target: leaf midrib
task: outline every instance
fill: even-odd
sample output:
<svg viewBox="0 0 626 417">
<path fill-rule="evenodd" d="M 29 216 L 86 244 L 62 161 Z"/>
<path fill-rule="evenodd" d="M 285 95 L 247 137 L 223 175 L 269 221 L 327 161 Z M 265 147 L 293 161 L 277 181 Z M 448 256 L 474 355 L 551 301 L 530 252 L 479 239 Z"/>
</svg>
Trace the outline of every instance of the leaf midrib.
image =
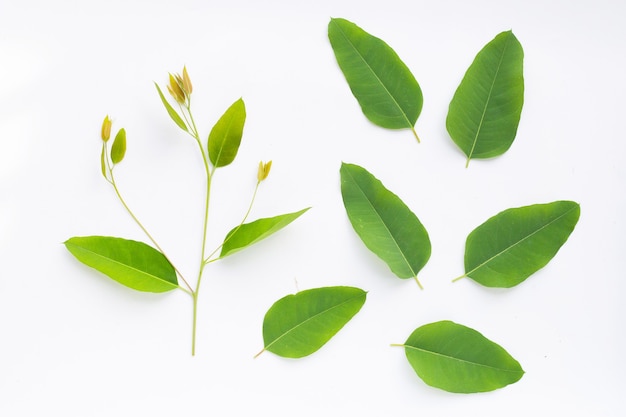
<svg viewBox="0 0 626 417">
<path fill-rule="evenodd" d="M 124 267 L 133 271 L 138 272 L 146 276 L 154 278 L 173 287 L 178 287 L 178 285 L 172 282 L 157 276 L 145 271 L 143 271 L 137 268 L 121 262 L 105 256 L 99 253 L 81 246 L 69 243 L 74 246 L 74 247 L 89 253 L 98 257 L 98 258 L 106 260 L 120 266 L 120 265 Z"/>
<path fill-rule="evenodd" d="M 417 277 L 417 272 L 415 272 L 408 260 L 407 257 L 393 234 L 384 221 L 378 211 L 372 203 L 367 194 L 363 190 L 358 183 L 354 178 L 350 172 L 348 172 L 353 181 L 372 209 L 376 214 L 388 233 L 391 239 L 397 248 L 403 259 L 406 264 L 413 275 L 413 277 Z"/>
<path fill-rule="evenodd" d="M 481 363 L 471 361 L 447 355 L 442 353 L 429 350 L 410 345 L 403 345 L 407 349 L 411 349 L 443 358 L 450 360 L 456 361 L 461 363 L 473 365 L 485 368 L 504 372 L 517 373 L 523 373 L 523 370 L 516 370 L 504 368 L 501 368 Z"/>
<path fill-rule="evenodd" d="M 509 246 L 492 256 L 465 274 L 467 276 L 475 272 L 489 263 L 500 256 L 508 252 L 523 242 L 559 220 L 563 217 L 570 213 L 571 211 L 576 209 L 576 207 L 572 207 L 560 215 L 531 233 Z"/>
<path fill-rule="evenodd" d="M 363 293 L 347 299 L 340 303 L 332 306 L 315 314 L 284 332 L 270 343 L 263 348 L 268 351 L 270 347 L 284 338 L 289 334 L 293 332 L 302 326 L 318 317 L 344 305 L 355 300 L 356 299 L 363 296 Z"/>
<path fill-rule="evenodd" d="M 385 84 L 363 56 L 360 52 L 350 40 L 346 34 L 338 23 L 334 22 L 343 37 L 356 53 L 361 60 L 365 63 L 365 65 L 370 71 L 383 88 L 395 105 L 400 111 L 409 128 L 413 127 L 413 125 L 408 118 L 408 116 L 404 110 L 400 105 L 396 99 L 391 93 Z M 368 34 L 368 36 L 375 36 Z M 383 41 L 377 38 L 381 42 Z"/>
<path fill-rule="evenodd" d="M 485 102 L 481 116 L 474 139 L 470 151 L 468 155 L 468 163 L 472 156 L 478 140 L 482 127 L 488 106 L 492 95 L 493 89 L 501 67 L 503 59 L 505 54 L 510 40 L 510 36 L 508 36 L 504 45 L 504 47 L 494 76 Z"/>
</svg>

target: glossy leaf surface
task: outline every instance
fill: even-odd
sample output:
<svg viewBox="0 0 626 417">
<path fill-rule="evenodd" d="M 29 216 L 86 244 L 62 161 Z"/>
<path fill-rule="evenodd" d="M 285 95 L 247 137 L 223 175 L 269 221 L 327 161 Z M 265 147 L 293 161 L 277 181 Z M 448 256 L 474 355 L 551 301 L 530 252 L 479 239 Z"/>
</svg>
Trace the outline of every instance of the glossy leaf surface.
<svg viewBox="0 0 626 417">
<path fill-rule="evenodd" d="M 117 133 L 112 145 L 111 150 L 111 161 L 116 164 L 122 161 L 125 155 L 126 149 L 126 134 L 125 129 L 121 128 Z"/>
<path fill-rule="evenodd" d="M 421 89 L 414 76 L 392 48 L 380 39 L 371 35 L 353 23 L 342 18 L 332 18 L 328 26 L 328 37 L 338 63 L 354 96 L 358 101 L 365 116 L 376 125 L 391 129 L 413 129 L 422 108 L 423 100 Z"/>
<path fill-rule="evenodd" d="M 492 217 L 472 231 L 466 240 L 465 259 L 465 275 L 483 285 L 490 287 L 512 287 L 520 283 L 532 274 L 546 265 L 556 254 L 575 228 L 580 215 L 580 206 L 572 201 L 557 201 L 551 203 L 539 204 L 506 210 Z"/>
<path fill-rule="evenodd" d="M 160 88 L 156 82 L 155 86 L 158 92 L 160 98 L 167 112 L 171 119 L 175 122 L 178 127 L 187 132 L 188 130 L 186 125 L 183 120 L 169 103 L 163 94 Z"/>
<path fill-rule="evenodd" d="M 521 44 L 510 30 L 499 34 L 478 53 L 462 80 L 451 101 L 446 121 L 447 129 L 452 139 L 467 156 L 467 164 L 473 158 L 490 158 L 501 154 L 509 149 L 516 135 L 524 100 L 523 51 Z"/>
<path fill-rule="evenodd" d="M 172 290 L 178 287 L 176 273 L 173 267 L 163 254 L 145 243 L 115 237 L 97 236 L 88 236 L 86 237 L 72 237 L 64 243 L 67 249 L 82 263 L 103 273 L 118 282 L 135 290 L 158 293 Z"/>
<path fill-rule="evenodd" d="M 267 312 L 264 318 L 263 327 L 264 349 L 282 357 L 299 358 L 312 354 L 325 344 L 360 310 L 366 299 L 366 292 L 358 288 L 337 286 L 318 288 L 302 291 L 285 297 L 277 301 Z"/>
<path fill-rule="evenodd" d="M 269 218 L 262 218 L 249 223 L 243 224 L 239 227 L 233 228 L 225 237 L 221 252 L 220 257 L 224 257 L 243 249 L 257 242 L 266 238 L 285 227 L 306 212 L 310 208 L 308 208 L 295 212 L 289 213 Z"/>
<path fill-rule="evenodd" d="M 465 326 L 449 321 L 441 321 L 419 327 L 410 335 L 404 345 L 406 356 L 410 364 L 421 379 L 428 385 L 451 392 L 460 393 L 470 393 L 491 391 L 516 382 L 523 376 L 524 372 L 519 363 L 507 351 L 478 332 Z"/>
<path fill-rule="evenodd" d="M 394 274 L 401 278 L 408 278 L 415 277 L 429 259 L 431 252 L 430 240 L 426 230 L 417 217 L 404 203 L 399 197 L 384 187 L 382 183 L 366 170 L 358 165 L 343 163 L 340 170 L 342 199 L 349 219 L 354 229 L 366 246 L 379 257 L 386 262 Z"/>
<path fill-rule="evenodd" d="M 235 158 L 239 148 L 243 133 L 246 116 L 245 104 L 243 100 L 239 99 L 230 106 L 213 127 L 209 135 L 208 144 L 209 159 L 215 167 L 222 167 L 230 164 Z"/>
</svg>

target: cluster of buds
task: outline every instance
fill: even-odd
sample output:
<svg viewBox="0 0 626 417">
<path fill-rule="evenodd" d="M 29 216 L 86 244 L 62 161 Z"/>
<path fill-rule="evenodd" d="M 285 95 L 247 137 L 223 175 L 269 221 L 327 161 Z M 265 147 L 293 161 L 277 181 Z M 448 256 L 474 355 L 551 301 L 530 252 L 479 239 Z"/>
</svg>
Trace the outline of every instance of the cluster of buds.
<svg viewBox="0 0 626 417">
<path fill-rule="evenodd" d="M 260 163 L 259 161 L 259 166 L 257 176 L 258 182 L 260 182 L 267 178 L 271 169 L 272 161 L 269 161 L 265 163 L 261 161 Z"/>
<path fill-rule="evenodd" d="M 183 105 L 188 102 L 190 96 L 192 92 L 193 88 L 190 78 L 186 69 L 186 67 L 183 67 L 182 75 L 178 74 L 169 74 L 169 84 L 167 88 L 169 92 L 172 96 L 179 104 Z"/>
</svg>

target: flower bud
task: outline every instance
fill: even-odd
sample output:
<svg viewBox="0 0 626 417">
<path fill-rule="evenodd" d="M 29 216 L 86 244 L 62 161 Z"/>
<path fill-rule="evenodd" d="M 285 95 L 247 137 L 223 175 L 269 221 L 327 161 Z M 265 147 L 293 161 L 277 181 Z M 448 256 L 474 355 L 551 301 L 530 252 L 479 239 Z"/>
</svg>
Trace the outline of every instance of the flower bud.
<svg viewBox="0 0 626 417">
<path fill-rule="evenodd" d="M 272 161 L 268 161 L 267 163 L 263 163 L 262 160 L 259 164 L 259 166 L 257 176 L 258 181 L 260 182 L 267 178 L 271 169 Z"/>
<path fill-rule="evenodd" d="M 169 80 L 170 82 L 167 88 L 169 92 L 176 101 L 181 104 L 185 104 L 186 97 L 185 93 L 176 77 L 169 73 Z"/>
<path fill-rule="evenodd" d="M 108 141 L 110 137 L 112 122 L 108 115 L 104 117 L 104 119 L 101 130 L 101 137 L 104 142 Z"/>
<path fill-rule="evenodd" d="M 188 96 L 192 94 L 193 88 L 190 78 L 187 71 L 186 66 L 183 67 L 182 79 L 182 83 L 183 89 L 187 95 Z"/>
</svg>

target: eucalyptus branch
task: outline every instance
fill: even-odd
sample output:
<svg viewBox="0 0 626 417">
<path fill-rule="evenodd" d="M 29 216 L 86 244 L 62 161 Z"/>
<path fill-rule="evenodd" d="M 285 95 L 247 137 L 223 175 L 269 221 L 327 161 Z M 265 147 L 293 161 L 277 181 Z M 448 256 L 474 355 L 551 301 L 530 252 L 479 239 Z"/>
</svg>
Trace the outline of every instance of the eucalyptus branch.
<svg viewBox="0 0 626 417">
<path fill-rule="evenodd" d="M 241 97 L 231 105 L 212 128 L 205 146 L 200 138 L 191 107 L 191 95 L 193 88 L 187 71 L 184 67 L 182 74 L 170 74 L 167 89 L 177 105 L 172 105 L 171 100 L 165 97 L 159 85 L 155 83 L 158 94 L 169 116 L 175 124 L 193 138 L 198 146 L 204 168 L 205 192 L 200 252 L 195 289 L 173 263 L 153 236 L 130 208 L 121 192 L 114 174 L 115 167 L 123 160 L 126 150 L 126 131 L 121 127 L 110 145 L 112 121 L 107 115 L 103 121 L 101 135 L 102 142 L 101 165 L 102 175 L 111 186 L 123 207 L 148 238 L 152 245 L 132 240 L 108 236 L 94 236 L 72 237 L 65 242 L 66 248 L 81 262 L 105 274 L 121 284 L 139 291 L 159 293 L 180 289 L 192 297 L 192 340 L 191 353 L 195 356 L 198 315 L 199 292 L 208 260 L 221 248 L 225 250 L 224 244 L 228 243 L 229 250 L 240 250 L 276 232 L 304 213 L 307 209 L 266 219 L 258 223 L 244 224 L 250 213 L 260 184 L 268 175 L 271 163 L 260 163 L 256 186 L 249 205 L 242 221 L 215 251 L 206 258 L 212 183 L 216 169 L 231 164 L 235 158 L 242 138 L 246 115 L 245 105 Z"/>
</svg>

